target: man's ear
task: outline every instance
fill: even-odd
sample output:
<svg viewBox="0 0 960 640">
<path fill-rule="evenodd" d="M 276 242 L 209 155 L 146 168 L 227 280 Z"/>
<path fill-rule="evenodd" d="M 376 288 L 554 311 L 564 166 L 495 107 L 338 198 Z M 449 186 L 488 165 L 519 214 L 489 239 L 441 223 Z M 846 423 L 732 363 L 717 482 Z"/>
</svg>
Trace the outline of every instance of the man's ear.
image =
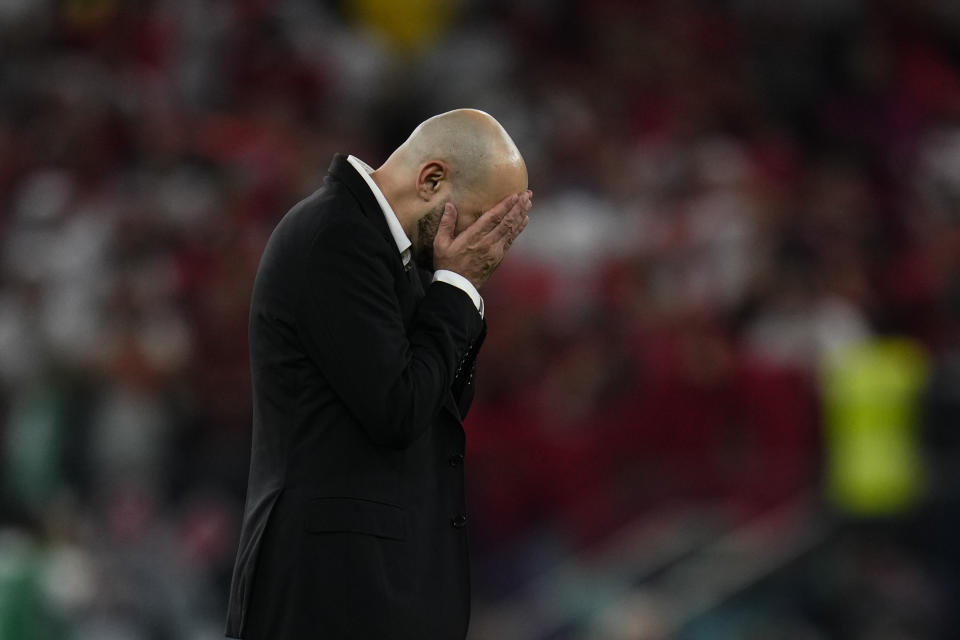
<svg viewBox="0 0 960 640">
<path fill-rule="evenodd" d="M 428 162 L 421 167 L 417 180 L 417 192 L 419 197 L 425 201 L 431 201 L 440 191 L 444 182 L 448 180 L 449 176 L 449 169 L 445 163 L 441 161 L 436 160 Z"/>
</svg>

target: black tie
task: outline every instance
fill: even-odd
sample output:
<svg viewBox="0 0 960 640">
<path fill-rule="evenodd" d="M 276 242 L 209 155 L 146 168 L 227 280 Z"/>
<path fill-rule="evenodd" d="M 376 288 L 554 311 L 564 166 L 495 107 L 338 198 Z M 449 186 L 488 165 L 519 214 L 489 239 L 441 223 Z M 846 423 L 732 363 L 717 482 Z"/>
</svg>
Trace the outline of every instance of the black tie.
<svg viewBox="0 0 960 640">
<path fill-rule="evenodd" d="M 416 295 L 420 297 L 424 295 L 423 284 L 420 277 L 419 271 L 414 261 L 410 259 L 404 268 L 404 269 L 407 274 L 412 288 Z"/>
</svg>

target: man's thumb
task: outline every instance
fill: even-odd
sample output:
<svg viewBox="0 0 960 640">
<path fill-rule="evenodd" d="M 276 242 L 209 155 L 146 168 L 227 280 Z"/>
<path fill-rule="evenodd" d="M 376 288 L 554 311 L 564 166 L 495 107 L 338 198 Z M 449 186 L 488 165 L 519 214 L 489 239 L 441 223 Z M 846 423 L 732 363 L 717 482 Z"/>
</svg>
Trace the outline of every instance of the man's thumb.
<svg viewBox="0 0 960 640">
<path fill-rule="evenodd" d="M 456 208 L 453 204 L 449 202 L 445 204 L 443 213 L 439 225 L 437 236 L 438 239 L 442 237 L 446 241 L 453 240 L 455 228 L 458 214 Z"/>
</svg>

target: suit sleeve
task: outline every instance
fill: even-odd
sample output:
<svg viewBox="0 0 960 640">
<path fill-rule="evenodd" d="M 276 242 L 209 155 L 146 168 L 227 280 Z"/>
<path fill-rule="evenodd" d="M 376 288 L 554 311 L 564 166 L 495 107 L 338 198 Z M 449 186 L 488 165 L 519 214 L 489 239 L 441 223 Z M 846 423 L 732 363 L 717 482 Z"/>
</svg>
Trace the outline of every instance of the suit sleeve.
<svg viewBox="0 0 960 640">
<path fill-rule="evenodd" d="M 298 326 L 306 349 L 338 396 L 376 444 L 401 449 L 413 443 L 432 422 L 446 393 L 451 389 L 461 359 L 484 326 L 468 294 L 443 282 L 430 285 L 419 305 L 409 331 L 405 329 L 395 291 L 395 254 L 387 241 L 362 223 L 330 226 L 319 233 L 308 249 Z"/>
<path fill-rule="evenodd" d="M 461 418 L 465 419 L 471 406 L 475 393 L 475 375 L 477 364 L 477 356 L 488 331 L 485 319 L 481 324 L 481 329 L 479 335 L 467 348 L 466 352 L 457 367 L 451 389 L 454 398 Z M 418 269 L 421 281 L 425 289 L 429 288 L 432 283 L 438 281 L 435 274 L 423 269 Z M 477 301 L 470 293 L 464 290 L 477 307 Z"/>
<path fill-rule="evenodd" d="M 469 347 L 462 362 L 458 366 L 451 392 L 456 400 L 460 416 L 465 419 L 473 400 L 475 393 L 475 376 L 477 365 L 477 357 L 486 335 L 486 324 L 484 321 L 480 334 Z"/>
</svg>

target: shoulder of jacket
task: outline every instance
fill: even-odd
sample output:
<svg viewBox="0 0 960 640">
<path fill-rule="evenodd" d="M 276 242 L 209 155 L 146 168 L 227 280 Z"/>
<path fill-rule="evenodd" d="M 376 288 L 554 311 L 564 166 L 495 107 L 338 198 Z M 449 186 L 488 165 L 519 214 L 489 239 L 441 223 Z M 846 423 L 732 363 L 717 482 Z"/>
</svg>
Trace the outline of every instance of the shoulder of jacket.
<svg viewBox="0 0 960 640">
<path fill-rule="evenodd" d="M 334 248 L 341 250 L 348 247 L 360 247 L 366 252 L 390 250 L 389 241 L 363 212 L 360 206 L 350 192 L 344 189 L 329 189 L 323 188 L 301 203 L 304 209 L 301 214 L 310 219 L 308 235 L 311 250 L 319 247 L 327 249 Z"/>
</svg>

